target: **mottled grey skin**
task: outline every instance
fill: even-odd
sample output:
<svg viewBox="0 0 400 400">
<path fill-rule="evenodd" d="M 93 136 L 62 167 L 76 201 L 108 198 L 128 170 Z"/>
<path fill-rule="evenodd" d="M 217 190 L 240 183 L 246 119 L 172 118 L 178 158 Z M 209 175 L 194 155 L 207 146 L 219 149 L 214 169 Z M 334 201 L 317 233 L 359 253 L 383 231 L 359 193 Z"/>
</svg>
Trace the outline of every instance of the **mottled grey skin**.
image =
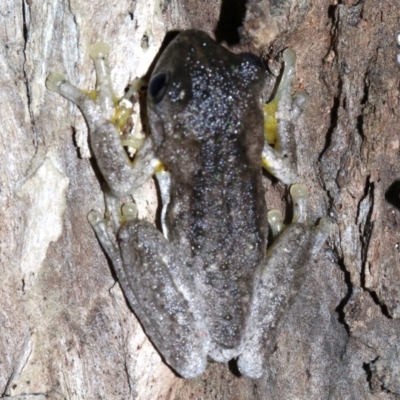
<svg viewBox="0 0 400 400">
<path fill-rule="evenodd" d="M 88 121 L 91 137 L 91 144 L 99 160 L 100 169 L 115 197 L 130 193 L 135 187 L 135 181 L 142 182 L 154 171 L 158 159 L 170 172 L 169 199 L 165 214 L 166 238 L 151 223 L 135 218 L 121 226 L 117 233 L 118 247 L 108 235 L 105 221 L 96 214 L 91 214 L 90 219 L 99 239 L 112 261 L 125 295 L 149 336 L 169 365 L 185 378 L 195 378 L 205 370 L 208 356 L 218 362 L 226 362 L 237 356 L 240 372 L 255 379 L 262 375 L 268 355 L 275 343 L 277 329 L 305 275 L 308 259 L 320 249 L 330 229 L 326 221 L 316 230 L 305 223 L 304 199 L 300 199 L 294 213 L 297 222 L 286 229 L 266 255 L 268 226 L 261 172 L 261 159 L 264 143 L 260 96 L 265 77 L 261 61 L 253 55 L 235 55 L 216 43 L 206 33 L 188 30 L 178 35 L 165 50 L 153 71 L 148 90 L 148 116 L 152 134 L 138 154 L 138 161 L 132 165 L 123 157 L 116 156 L 123 149 L 116 135 L 117 130 L 102 113 L 104 106 L 88 98 L 62 78 L 52 79 L 59 93 L 78 104 Z M 284 92 L 283 116 L 291 114 L 290 81 Z M 285 167 L 284 157 L 278 154 L 281 171 L 291 170 L 292 166 Z M 98 87 L 99 94 L 113 92 L 101 89 L 108 82 L 100 80 Z M 279 135 L 291 135 L 287 128 L 281 128 Z M 280 142 L 294 142 L 285 136 Z M 293 125 L 287 119 L 282 126 Z"/>
<path fill-rule="evenodd" d="M 196 281 L 199 291 L 208 295 L 204 297 L 204 306 L 211 340 L 217 345 L 227 349 L 239 347 L 244 333 L 255 283 L 255 274 L 264 258 L 266 249 L 267 219 L 260 164 L 262 150 L 264 143 L 260 97 L 265 74 L 261 64 L 257 66 L 252 58 L 234 54 L 217 45 L 206 35 L 198 32 L 178 36 L 166 50 L 153 71 L 148 98 L 148 114 L 155 145 L 154 152 L 171 173 L 171 201 L 166 216 L 171 249 L 179 249 L 179 253 L 186 256 L 186 260 L 182 259 Z M 159 102 L 151 94 L 153 81 L 161 75 L 167 75 L 165 94 Z"/>
</svg>

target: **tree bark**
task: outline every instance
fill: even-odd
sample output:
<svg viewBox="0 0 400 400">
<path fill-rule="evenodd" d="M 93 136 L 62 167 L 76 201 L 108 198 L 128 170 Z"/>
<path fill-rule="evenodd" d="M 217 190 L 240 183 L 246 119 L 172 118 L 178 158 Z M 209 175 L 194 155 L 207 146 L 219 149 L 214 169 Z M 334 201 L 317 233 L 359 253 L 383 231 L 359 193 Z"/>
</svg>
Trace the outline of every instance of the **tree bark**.
<svg viewBox="0 0 400 400">
<path fill-rule="evenodd" d="M 247 2 L 177 0 L 153 1 L 110 1 L 4 0 L 0 3 L 1 136 L 0 201 L 2 222 L 0 230 L 0 398 L 96 399 L 323 399 L 395 399 L 400 393 L 400 247 L 399 243 L 400 169 L 397 159 L 400 151 L 399 74 L 397 31 L 400 14 L 400 1 L 342 0 L 300 0 Z M 297 53 L 297 76 L 293 90 L 305 88 L 310 98 L 295 135 L 299 154 L 299 179 L 310 191 L 309 213 L 311 222 L 328 214 L 336 224 L 332 234 L 316 260 L 310 260 L 307 280 L 291 307 L 262 380 L 251 380 L 237 375 L 234 365 L 210 364 L 202 377 L 186 381 L 174 375 L 152 346 L 126 302 L 112 270 L 86 219 L 90 209 L 104 210 L 99 173 L 93 168 L 87 144 L 87 128 L 79 111 L 71 103 L 46 89 L 45 81 L 50 72 L 59 71 L 80 88 L 94 88 L 94 69 L 88 55 L 88 45 L 101 40 L 111 45 L 110 63 L 116 91 L 119 96 L 130 81 L 147 73 L 168 31 L 203 29 L 235 51 L 251 51 L 262 56 L 270 72 L 279 73 L 279 54 L 287 46 Z M 141 217 L 154 220 L 158 201 L 152 181 L 135 194 Z M 265 175 L 267 206 L 287 211 L 287 187 Z M 276 81 L 272 74 L 264 95 L 267 101 Z"/>
</svg>

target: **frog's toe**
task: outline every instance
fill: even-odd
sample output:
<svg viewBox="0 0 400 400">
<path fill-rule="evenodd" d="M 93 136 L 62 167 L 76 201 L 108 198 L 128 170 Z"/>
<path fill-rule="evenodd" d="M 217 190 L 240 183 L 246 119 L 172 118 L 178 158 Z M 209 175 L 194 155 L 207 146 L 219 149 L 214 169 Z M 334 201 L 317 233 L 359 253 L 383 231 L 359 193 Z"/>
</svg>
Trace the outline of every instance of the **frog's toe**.
<svg viewBox="0 0 400 400">
<path fill-rule="evenodd" d="M 334 225 L 332 220 L 328 217 L 325 217 L 321 218 L 318 224 L 314 229 L 314 239 L 312 249 L 312 256 L 315 257 L 324 244 L 328 237 L 332 231 Z"/>
<path fill-rule="evenodd" d="M 110 47 L 107 43 L 103 42 L 96 42 L 89 46 L 89 54 L 93 61 L 94 60 L 98 59 L 102 59 L 104 60 L 109 55 L 110 51 Z"/>
<path fill-rule="evenodd" d="M 59 91 L 59 86 L 67 81 L 64 75 L 60 73 L 56 72 L 52 73 L 47 77 L 46 82 L 46 86 L 50 91 L 58 93 Z"/>
<path fill-rule="evenodd" d="M 280 211 L 276 209 L 273 209 L 268 212 L 268 222 L 272 232 L 273 237 L 275 238 L 279 236 L 281 234 L 285 227 L 283 223 L 283 219 L 282 215 Z"/>
<path fill-rule="evenodd" d="M 258 348 L 256 349 L 248 349 L 239 357 L 238 362 L 238 367 L 241 374 L 252 379 L 259 379 L 263 374 L 263 358 Z"/>
<path fill-rule="evenodd" d="M 293 222 L 304 223 L 307 219 L 307 209 L 308 191 L 305 185 L 301 184 L 293 184 L 290 189 L 290 193 L 293 203 Z"/>
<path fill-rule="evenodd" d="M 292 113 L 291 117 L 293 122 L 296 122 L 297 120 L 303 112 L 307 104 L 309 96 L 305 90 L 298 90 L 294 96 L 292 104 Z"/>
<path fill-rule="evenodd" d="M 195 357 L 187 358 L 187 362 L 183 365 L 178 366 L 180 367 L 173 367 L 173 363 L 169 363 L 176 371 L 180 376 L 186 379 L 191 379 L 196 378 L 203 374 L 207 366 L 207 362 L 206 357 Z"/>
</svg>

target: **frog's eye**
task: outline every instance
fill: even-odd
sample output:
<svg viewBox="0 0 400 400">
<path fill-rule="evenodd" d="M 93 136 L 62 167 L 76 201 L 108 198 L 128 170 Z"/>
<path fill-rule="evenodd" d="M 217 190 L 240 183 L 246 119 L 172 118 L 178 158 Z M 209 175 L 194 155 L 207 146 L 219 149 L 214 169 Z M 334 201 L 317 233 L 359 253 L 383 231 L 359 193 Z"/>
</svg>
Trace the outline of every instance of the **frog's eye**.
<svg viewBox="0 0 400 400">
<path fill-rule="evenodd" d="M 265 69 L 264 64 L 260 57 L 257 56 L 251 53 L 242 53 L 242 56 L 244 60 L 257 67 L 263 70 Z"/>
<path fill-rule="evenodd" d="M 167 85 L 168 81 L 168 76 L 167 74 L 162 72 L 153 77 L 149 85 L 149 89 L 148 90 L 150 95 L 154 100 L 157 103 L 162 100 L 166 92 Z"/>
</svg>

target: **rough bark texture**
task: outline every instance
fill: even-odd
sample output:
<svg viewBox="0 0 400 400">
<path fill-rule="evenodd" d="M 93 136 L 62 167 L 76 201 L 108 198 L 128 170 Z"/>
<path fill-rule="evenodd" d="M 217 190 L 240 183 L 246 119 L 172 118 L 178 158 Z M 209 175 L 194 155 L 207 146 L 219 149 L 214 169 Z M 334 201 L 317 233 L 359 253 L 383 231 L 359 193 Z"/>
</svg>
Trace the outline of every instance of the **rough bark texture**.
<svg viewBox="0 0 400 400">
<path fill-rule="evenodd" d="M 400 1 L 344 0 L 298 0 L 249 2 L 247 15 L 244 1 L 175 0 L 157 1 L 34 1 L 4 0 L 0 2 L 1 139 L 0 192 L 1 219 L 0 232 L 0 398 L 100 399 L 393 399 L 400 395 L 400 256 L 399 233 L 400 150 L 399 71 L 396 36 L 400 17 Z M 203 29 L 230 45 L 235 51 L 250 50 L 262 55 L 272 71 L 279 71 L 278 54 L 284 47 L 292 47 L 298 55 L 297 84 L 309 93 L 309 103 L 296 134 L 299 151 L 300 178 L 310 190 L 310 220 L 329 214 L 337 225 L 317 260 L 310 261 L 308 279 L 289 312 L 264 378 L 254 381 L 238 376 L 233 366 L 210 364 L 205 374 L 197 380 L 182 380 L 172 373 L 148 341 L 134 315 L 130 311 L 112 271 L 85 217 L 91 208 L 104 209 L 98 176 L 93 170 L 85 140 L 86 127 L 80 113 L 70 103 L 45 88 L 45 78 L 51 71 L 60 71 L 81 88 L 93 87 L 93 67 L 87 54 L 88 45 L 99 40 L 110 43 L 114 82 L 119 95 L 130 80 L 146 73 L 168 30 Z M 286 187 L 265 176 L 268 206 L 286 210 Z M 151 181 L 136 197 L 142 217 L 153 219 L 157 201 Z M 242 43 L 239 48 L 237 29 L 242 24 Z"/>
</svg>

